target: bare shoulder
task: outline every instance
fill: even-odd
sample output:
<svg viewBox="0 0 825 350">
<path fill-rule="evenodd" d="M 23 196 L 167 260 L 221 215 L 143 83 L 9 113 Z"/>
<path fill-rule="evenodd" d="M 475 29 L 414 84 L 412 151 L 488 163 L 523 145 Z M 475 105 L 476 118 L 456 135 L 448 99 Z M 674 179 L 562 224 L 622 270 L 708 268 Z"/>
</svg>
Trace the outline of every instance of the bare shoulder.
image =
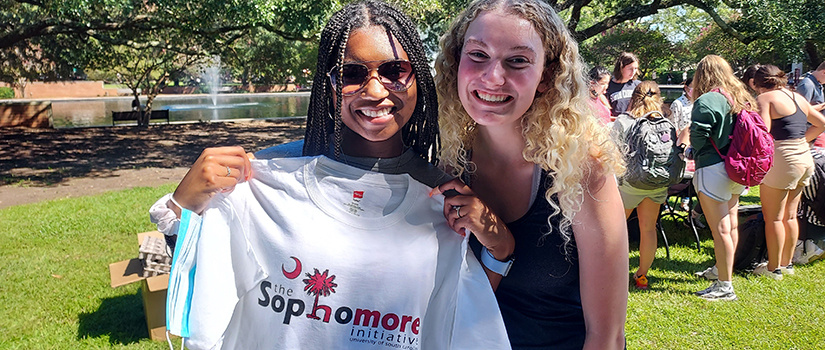
<svg viewBox="0 0 825 350">
<path fill-rule="evenodd" d="M 772 102 L 773 102 L 777 99 L 778 95 L 783 93 L 778 90 L 773 90 L 771 91 L 767 91 L 762 93 L 757 96 L 757 101 Z"/>
</svg>

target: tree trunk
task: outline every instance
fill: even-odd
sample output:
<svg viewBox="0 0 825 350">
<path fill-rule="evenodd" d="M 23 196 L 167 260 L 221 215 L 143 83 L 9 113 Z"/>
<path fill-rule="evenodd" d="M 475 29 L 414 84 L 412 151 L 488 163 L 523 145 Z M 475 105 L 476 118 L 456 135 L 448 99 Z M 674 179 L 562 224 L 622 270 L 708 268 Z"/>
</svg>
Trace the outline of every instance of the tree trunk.
<svg viewBox="0 0 825 350">
<path fill-rule="evenodd" d="M 23 77 L 17 79 L 15 83 L 14 82 L 13 87 L 17 88 L 20 94 L 20 98 L 26 98 L 25 91 L 26 93 L 26 87 L 28 82 L 29 81 L 25 78 L 21 78 Z"/>
<path fill-rule="evenodd" d="M 153 102 L 156 96 L 156 94 L 149 93 L 148 95 L 147 93 L 147 99 L 146 108 L 143 115 L 143 120 L 144 118 L 146 122 L 145 125 L 141 125 L 141 126 L 146 127 L 148 127 L 150 119 L 151 119 L 152 108 Z"/>
<path fill-rule="evenodd" d="M 249 72 L 249 68 L 246 64 L 243 69 L 243 72 L 241 76 L 241 86 L 246 88 L 248 85 L 249 81 L 248 80 Z"/>
<path fill-rule="evenodd" d="M 143 105 L 140 104 L 140 92 L 139 94 L 136 85 L 132 90 L 132 95 L 136 98 L 132 102 L 132 110 L 138 113 L 138 126 L 145 126 L 149 125 L 149 117 L 151 115 L 146 113 L 153 113 L 147 109 L 145 112 L 143 109 Z M 147 101 L 147 107 L 150 105 Z"/>
<path fill-rule="evenodd" d="M 815 42 L 812 40 L 806 40 L 805 43 L 804 48 L 810 69 L 811 70 L 815 70 L 822 61 L 822 57 L 820 55 Z"/>
</svg>

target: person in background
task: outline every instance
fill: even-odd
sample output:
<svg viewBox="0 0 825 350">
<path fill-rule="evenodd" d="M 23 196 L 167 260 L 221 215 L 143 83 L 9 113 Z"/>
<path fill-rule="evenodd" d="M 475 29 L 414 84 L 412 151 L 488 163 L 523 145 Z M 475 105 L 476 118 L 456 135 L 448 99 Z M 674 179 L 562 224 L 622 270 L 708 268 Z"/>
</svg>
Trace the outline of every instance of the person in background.
<svg viewBox="0 0 825 350">
<path fill-rule="evenodd" d="M 639 251 L 639 267 L 632 277 L 636 288 L 646 290 L 649 286 L 647 274 L 654 260 L 657 247 L 657 236 L 656 225 L 661 206 L 667 198 L 668 186 L 654 189 L 638 189 L 623 181 L 620 181 L 619 188 L 625 210 L 625 219 L 629 218 L 633 211 L 636 210 L 638 218 L 640 236 Z M 643 81 L 634 89 L 628 111 L 618 116 L 613 125 L 613 131 L 619 141 L 626 141 L 629 129 L 636 123 L 638 118 L 665 118 L 662 111 L 663 103 L 658 85 L 652 81 Z"/>
<path fill-rule="evenodd" d="M 757 63 L 747 67 L 743 73 L 741 80 L 744 83 L 750 93 L 751 92 L 755 97 L 756 93 L 756 89 L 754 85 L 753 79 L 756 72 L 762 65 Z"/>
<path fill-rule="evenodd" d="M 754 76 L 754 84 L 759 94 L 757 98 L 760 113 L 774 140 L 774 164 L 765 176 L 760 187 L 760 197 L 765 224 L 766 243 L 768 254 L 768 262 L 761 264 L 754 269 L 753 273 L 780 280 L 786 275 L 793 275 L 794 271 L 791 261 L 799 234 L 799 224 L 796 217 L 798 211 L 802 189 L 808 184 L 813 173 L 814 165 L 808 142 L 813 141 L 825 128 L 825 116 L 818 112 L 800 95 L 787 89 L 787 82 L 784 71 L 773 65 L 764 65 L 759 68 Z"/>
<path fill-rule="evenodd" d="M 439 117 L 443 145 L 439 158 L 458 179 L 437 187 L 435 193 L 456 189 L 460 193 L 445 200 L 445 217 L 458 230 L 472 234 L 472 244 L 488 270 L 513 349 L 623 349 L 627 303 L 629 262 L 626 226 L 615 224 L 623 220 L 621 199 L 615 177 L 623 172 L 622 156 L 605 127 L 593 117 L 589 103 L 589 90 L 577 44 L 564 23 L 549 4 L 540 0 L 479 0 L 470 4 L 453 22 L 441 41 L 441 50 L 436 61 L 436 82 L 442 107 Z M 514 260 L 487 245 L 497 243 L 498 233 L 487 223 L 503 222 L 515 240 Z M 461 207 L 460 214 L 452 206 Z"/>
<path fill-rule="evenodd" d="M 825 84 L 825 62 L 822 62 L 815 70 L 805 73 L 796 87 L 796 92 L 798 93 L 809 102 L 814 109 L 821 112 L 825 111 L 825 91 L 823 91 L 823 84 Z"/>
<path fill-rule="evenodd" d="M 671 113 L 670 118 L 678 130 L 678 144 L 684 147 L 689 146 L 689 129 L 691 121 L 691 114 L 693 106 L 692 91 L 692 85 L 693 77 L 690 77 L 684 81 L 683 92 L 681 96 L 672 102 L 670 106 Z M 695 227 L 700 228 L 707 227 L 701 222 L 700 218 L 702 214 L 701 205 L 695 205 L 693 209 L 689 208 L 690 197 L 683 197 L 680 201 L 680 205 L 683 210 L 690 213 L 690 219 Z"/>
<path fill-rule="evenodd" d="M 616 59 L 613 72 L 613 76 L 606 90 L 606 94 L 611 105 L 611 112 L 613 116 L 617 116 L 627 110 L 633 90 L 641 82 L 636 79 L 639 69 L 639 60 L 633 53 L 623 52 Z"/>
<path fill-rule="evenodd" d="M 693 104 L 689 139 L 693 150 L 696 170 L 694 174 L 693 183 L 713 237 L 716 264 L 698 275 L 709 275 L 714 269 L 718 272 L 712 275 L 718 279 L 707 288 L 694 294 L 708 301 L 737 299 L 732 283 L 733 261 L 735 248 L 738 238 L 738 208 L 739 196 L 745 191 L 746 187 L 731 180 L 727 174 L 723 160 L 711 141 L 720 149 L 725 149 L 730 142 L 729 137 L 733 129 L 735 115 L 741 110 L 755 105 L 755 101 L 742 82 L 735 77 L 729 64 L 721 57 L 714 55 L 707 55 L 698 63 L 693 82 L 693 96 L 697 97 Z M 733 104 L 729 102 L 727 97 L 713 89 L 720 89 L 731 97 Z"/>
<path fill-rule="evenodd" d="M 683 135 L 689 132 L 689 128 L 691 120 L 691 113 L 693 105 L 692 96 L 692 85 L 693 78 L 691 77 L 684 82 L 683 91 L 680 97 L 673 101 L 670 106 L 671 113 L 670 118 L 676 127 L 679 135 L 679 140 L 683 139 Z"/>
<path fill-rule="evenodd" d="M 825 251 L 817 243 L 825 234 L 825 197 L 825 187 L 825 153 L 813 146 L 811 152 L 814 163 L 814 171 L 809 183 L 802 191 L 800 206 L 797 217 L 799 222 L 799 237 L 796 243 L 792 260 L 792 265 L 803 265 L 822 258 L 825 254 Z"/>
<path fill-rule="evenodd" d="M 807 223 L 800 224 L 800 236 L 797 242 L 793 260 L 793 264 L 804 264 L 822 257 L 825 252 L 806 236 L 806 231 L 802 229 L 807 226 L 809 230 L 821 232 L 825 221 L 825 217 L 821 218 L 813 214 L 810 204 L 824 199 L 818 198 L 814 199 L 814 195 L 823 182 L 820 163 L 825 162 L 823 150 L 825 146 L 825 132 L 817 137 L 812 146 L 811 150 L 816 167 L 810 185 L 803 190 L 800 212 L 806 214 L 802 217 L 807 219 Z M 805 98 L 811 105 L 813 109 L 825 114 L 825 90 L 823 86 L 825 82 L 825 62 L 821 62 L 815 70 L 803 74 L 796 88 L 796 92 Z"/>
<path fill-rule="evenodd" d="M 605 95 L 606 90 L 611 78 L 610 73 L 605 67 L 600 66 L 596 66 L 589 71 L 590 100 L 589 101 L 597 119 L 601 121 L 605 125 L 612 121 L 610 108 L 611 108 L 610 104 Z"/>
</svg>

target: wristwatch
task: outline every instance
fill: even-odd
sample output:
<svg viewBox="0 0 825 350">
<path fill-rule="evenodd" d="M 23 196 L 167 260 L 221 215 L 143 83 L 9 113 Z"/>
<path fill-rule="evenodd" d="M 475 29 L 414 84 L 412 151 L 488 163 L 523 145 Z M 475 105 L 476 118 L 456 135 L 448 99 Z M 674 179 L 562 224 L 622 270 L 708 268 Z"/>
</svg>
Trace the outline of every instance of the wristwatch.
<svg viewBox="0 0 825 350">
<path fill-rule="evenodd" d="M 501 261 L 495 258 L 491 252 L 485 247 L 482 247 L 481 257 L 481 261 L 484 266 L 488 269 L 502 276 L 507 276 L 513 264 L 514 260 L 513 255 L 509 256 L 506 261 Z"/>
</svg>

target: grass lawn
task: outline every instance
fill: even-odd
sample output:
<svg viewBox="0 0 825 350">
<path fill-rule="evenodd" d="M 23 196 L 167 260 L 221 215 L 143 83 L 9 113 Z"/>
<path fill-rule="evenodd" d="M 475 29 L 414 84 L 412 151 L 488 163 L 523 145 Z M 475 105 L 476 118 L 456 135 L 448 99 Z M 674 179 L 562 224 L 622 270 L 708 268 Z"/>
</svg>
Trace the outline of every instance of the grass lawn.
<svg viewBox="0 0 825 350">
<path fill-rule="evenodd" d="M 67 199 L 0 209 L 0 262 L 0 349 L 95 349 L 100 348 L 167 349 L 166 343 L 149 341 L 144 321 L 138 283 L 113 289 L 109 285 L 108 264 L 137 256 L 135 233 L 155 229 L 148 219 L 147 208 L 160 196 L 172 190 L 173 185 L 154 188 L 141 188 L 75 199 Z M 736 275 L 733 282 L 740 300 L 732 302 L 708 302 L 693 296 L 692 292 L 706 288 L 710 282 L 694 278 L 693 273 L 713 264 L 712 243 L 708 229 L 700 230 L 702 252 L 696 252 L 693 235 L 679 223 L 666 221 L 665 226 L 671 245 L 671 260 L 666 259 L 664 247 L 660 248 L 650 273 L 651 289 L 643 292 L 630 290 L 627 329 L 628 349 L 820 349 L 825 347 L 825 266 L 822 262 L 796 267 L 796 276 L 775 281 L 762 277 Z M 638 251 L 631 242 L 630 263 L 632 271 L 638 266 Z M 758 203 L 758 195 L 743 196 L 743 203 Z"/>
</svg>

